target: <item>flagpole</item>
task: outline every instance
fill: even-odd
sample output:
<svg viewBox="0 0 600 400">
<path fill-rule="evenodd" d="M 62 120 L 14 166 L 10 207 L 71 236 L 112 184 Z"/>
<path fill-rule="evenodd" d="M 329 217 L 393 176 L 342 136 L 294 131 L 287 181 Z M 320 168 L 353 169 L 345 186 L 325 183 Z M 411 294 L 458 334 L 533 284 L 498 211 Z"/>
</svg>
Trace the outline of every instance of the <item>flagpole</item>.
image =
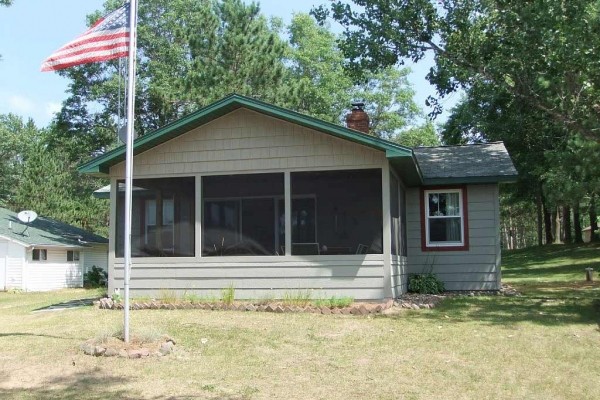
<svg viewBox="0 0 600 400">
<path fill-rule="evenodd" d="M 135 89 L 136 55 L 137 43 L 136 44 L 137 18 L 137 0 L 130 0 L 130 13 L 129 17 L 130 35 L 130 41 L 128 53 L 127 120 L 126 155 L 125 198 L 125 207 L 124 260 L 124 341 L 128 344 L 130 340 L 129 333 L 130 293 L 129 295 L 131 268 L 131 236 L 132 214 L 132 191 L 133 169 L 133 149 L 134 127 Z"/>
</svg>

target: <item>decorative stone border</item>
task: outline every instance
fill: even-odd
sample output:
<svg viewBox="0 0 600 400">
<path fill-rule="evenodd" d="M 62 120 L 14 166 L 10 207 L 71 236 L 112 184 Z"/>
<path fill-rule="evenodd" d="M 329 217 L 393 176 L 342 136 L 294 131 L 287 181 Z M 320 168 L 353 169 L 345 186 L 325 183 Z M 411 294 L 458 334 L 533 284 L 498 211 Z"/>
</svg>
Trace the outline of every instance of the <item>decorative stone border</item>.
<svg viewBox="0 0 600 400">
<path fill-rule="evenodd" d="M 165 334 L 160 342 L 150 343 L 137 346 L 128 345 L 124 343 L 114 343 L 118 339 L 114 339 L 109 343 L 97 343 L 95 339 L 90 339 L 80 345 L 80 349 L 84 354 L 97 357 L 116 357 L 134 359 L 144 358 L 152 356 L 159 357 L 165 356 L 171 354 L 175 349 L 175 340 Z"/>
<path fill-rule="evenodd" d="M 275 302 L 267 304 L 256 304 L 248 302 L 236 302 L 232 304 L 227 304 L 222 302 L 200 303 L 193 303 L 184 301 L 173 303 L 165 303 L 158 300 L 153 300 L 145 302 L 132 302 L 131 307 L 132 310 L 160 309 L 167 310 L 183 310 L 190 309 L 213 310 L 227 310 L 251 312 L 296 313 L 310 313 L 328 315 L 362 315 L 379 314 L 395 305 L 393 299 L 383 303 L 355 303 L 350 306 L 341 308 L 321 306 L 322 307 L 312 306 L 301 307 L 299 306 L 290 306 Z M 124 308 L 123 303 L 119 302 L 115 302 L 109 298 L 103 298 L 93 303 L 100 309 L 121 310 Z"/>
</svg>

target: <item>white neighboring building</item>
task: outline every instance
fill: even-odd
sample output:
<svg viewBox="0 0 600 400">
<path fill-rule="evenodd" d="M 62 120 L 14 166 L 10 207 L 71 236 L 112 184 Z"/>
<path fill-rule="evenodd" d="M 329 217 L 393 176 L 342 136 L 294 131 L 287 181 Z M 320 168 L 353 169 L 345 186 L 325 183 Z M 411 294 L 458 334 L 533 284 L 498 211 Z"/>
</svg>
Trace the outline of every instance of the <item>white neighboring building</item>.
<svg viewBox="0 0 600 400">
<path fill-rule="evenodd" d="M 17 289 L 28 291 L 43 291 L 83 286 L 83 275 L 94 266 L 107 270 L 108 260 L 108 240 L 104 238 L 81 229 L 58 221 L 40 217 L 31 223 L 27 227 L 19 221 L 15 213 L 0 207 L 0 290 Z"/>
</svg>

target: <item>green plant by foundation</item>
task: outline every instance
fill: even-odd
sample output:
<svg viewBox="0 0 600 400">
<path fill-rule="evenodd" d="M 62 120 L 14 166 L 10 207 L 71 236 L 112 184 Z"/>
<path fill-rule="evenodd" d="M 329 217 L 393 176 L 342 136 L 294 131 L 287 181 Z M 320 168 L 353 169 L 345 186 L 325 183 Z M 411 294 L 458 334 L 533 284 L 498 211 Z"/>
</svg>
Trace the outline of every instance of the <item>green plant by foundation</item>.
<svg viewBox="0 0 600 400">
<path fill-rule="evenodd" d="M 160 289 L 158 299 L 165 303 L 174 303 L 178 301 L 177 295 L 175 291 L 171 289 Z"/>
<path fill-rule="evenodd" d="M 100 268 L 94 265 L 91 269 L 84 274 L 83 278 L 83 282 L 84 288 L 92 288 L 105 287 L 107 284 L 107 280 L 108 276 L 107 272 Z"/>
<path fill-rule="evenodd" d="M 431 273 L 426 273 L 422 274 L 410 274 L 408 280 L 408 291 L 413 293 L 428 294 L 437 294 L 442 293 L 445 289 L 444 284 L 435 274 Z"/>
<path fill-rule="evenodd" d="M 227 288 L 223 288 L 222 291 L 221 301 L 226 304 L 230 305 L 234 302 L 235 298 L 235 286 L 231 283 Z"/>
<path fill-rule="evenodd" d="M 289 306 L 296 306 L 305 307 L 311 303 L 312 291 L 308 289 L 304 290 L 300 290 L 293 292 L 285 292 L 282 301 L 283 304 Z"/>
<path fill-rule="evenodd" d="M 335 296 L 331 296 L 333 297 L 322 299 L 315 299 L 313 302 L 314 305 L 318 307 L 341 308 L 348 307 L 354 302 L 354 298 L 349 296 L 343 296 L 339 297 Z"/>
</svg>

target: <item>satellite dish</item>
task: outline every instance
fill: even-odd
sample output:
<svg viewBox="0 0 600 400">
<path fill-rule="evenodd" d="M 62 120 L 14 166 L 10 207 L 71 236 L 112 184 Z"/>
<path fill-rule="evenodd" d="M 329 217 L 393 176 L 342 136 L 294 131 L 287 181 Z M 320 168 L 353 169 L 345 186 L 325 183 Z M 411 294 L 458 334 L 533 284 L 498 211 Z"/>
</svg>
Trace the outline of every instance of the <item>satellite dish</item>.
<svg viewBox="0 0 600 400">
<path fill-rule="evenodd" d="M 126 125 L 122 125 L 118 130 L 118 136 L 120 141 L 125 144 L 127 139 L 127 127 Z"/>
<path fill-rule="evenodd" d="M 22 211 L 17 214 L 17 218 L 22 222 L 26 224 L 27 224 L 34 221 L 38 216 L 36 212 L 31 210 L 25 210 L 23 211 Z"/>
<path fill-rule="evenodd" d="M 118 136 L 120 141 L 124 144 L 126 144 L 127 140 L 127 126 L 128 125 L 124 124 L 118 129 Z M 133 139 L 137 139 L 137 135 L 134 131 Z"/>
</svg>

